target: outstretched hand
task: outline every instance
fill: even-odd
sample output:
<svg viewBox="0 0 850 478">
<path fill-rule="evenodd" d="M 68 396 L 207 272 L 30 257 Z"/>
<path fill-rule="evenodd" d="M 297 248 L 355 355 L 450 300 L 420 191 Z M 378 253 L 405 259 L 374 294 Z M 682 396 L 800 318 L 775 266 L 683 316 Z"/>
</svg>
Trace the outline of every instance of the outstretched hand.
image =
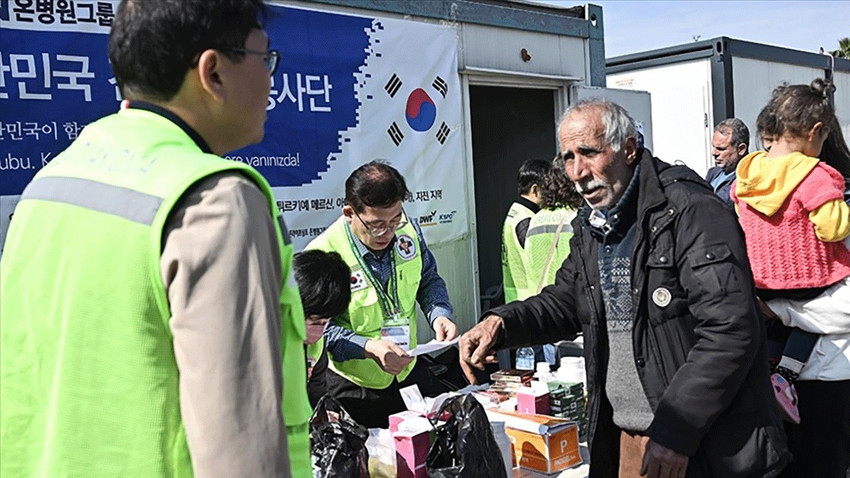
<svg viewBox="0 0 850 478">
<path fill-rule="evenodd" d="M 439 341 L 446 341 L 453 340 L 457 335 L 457 325 L 445 316 L 440 316 L 433 320 L 432 327 L 436 334 L 436 339 Z"/>
<path fill-rule="evenodd" d="M 483 370 L 485 364 L 495 363 L 497 360 L 494 348 L 502 329 L 502 316 L 490 315 L 470 330 L 461 336 L 459 343 L 460 364 L 468 380 L 472 385 L 477 383 L 472 367 Z"/>
<path fill-rule="evenodd" d="M 393 375 L 397 375 L 415 358 L 409 355 L 394 342 L 386 340 L 369 340 L 366 344 L 364 353 L 366 358 L 372 358 L 384 371 Z"/>
</svg>

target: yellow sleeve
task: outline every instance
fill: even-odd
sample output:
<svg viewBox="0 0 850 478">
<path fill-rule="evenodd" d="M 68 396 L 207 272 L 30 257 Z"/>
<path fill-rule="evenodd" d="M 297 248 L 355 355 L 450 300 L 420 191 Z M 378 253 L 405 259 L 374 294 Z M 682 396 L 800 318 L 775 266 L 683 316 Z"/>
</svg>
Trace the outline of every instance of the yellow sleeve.
<svg viewBox="0 0 850 478">
<path fill-rule="evenodd" d="M 834 199 L 809 212 L 809 220 L 814 224 L 817 237 L 824 242 L 838 242 L 850 236 L 850 206 L 841 199 Z"/>
</svg>

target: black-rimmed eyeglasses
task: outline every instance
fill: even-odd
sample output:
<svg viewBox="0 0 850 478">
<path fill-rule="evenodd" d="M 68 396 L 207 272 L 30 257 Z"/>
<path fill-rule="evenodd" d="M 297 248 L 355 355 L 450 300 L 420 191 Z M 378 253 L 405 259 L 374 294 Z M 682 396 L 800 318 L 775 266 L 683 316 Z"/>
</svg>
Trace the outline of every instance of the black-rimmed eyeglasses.
<svg viewBox="0 0 850 478">
<path fill-rule="evenodd" d="M 280 57 L 280 53 L 276 50 L 272 50 L 264 51 L 241 48 L 220 48 L 219 50 L 223 51 L 246 54 L 262 55 L 262 59 L 266 64 L 270 76 L 274 74 L 278 65 Z"/>
<path fill-rule="evenodd" d="M 380 237 L 391 231 L 395 232 L 406 226 L 408 223 L 403 208 L 402 211 L 402 215 L 397 222 L 394 221 L 388 224 L 382 222 L 379 224 L 367 224 L 352 207 L 354 214 L 372 237 Z"/>
</svg>

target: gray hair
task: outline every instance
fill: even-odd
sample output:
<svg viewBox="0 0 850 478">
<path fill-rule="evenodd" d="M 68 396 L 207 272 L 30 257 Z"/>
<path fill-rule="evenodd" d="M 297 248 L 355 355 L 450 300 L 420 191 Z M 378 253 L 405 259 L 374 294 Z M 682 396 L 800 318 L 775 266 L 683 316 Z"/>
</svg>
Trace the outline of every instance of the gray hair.
<svg viewBox="0 0 850 478">
<path fill-rule="evenodd" d="M 637 138 L 637 131 L 633 119 L 623 107 L 605 98 L 588 98 L 568 107 L 564 112 L 559 121 L 559 129 L 571 114 L 579 112 L 584 112 L 588 110 L 600 110 L 601 114 L 601 118 L 604 128 L 604 140 L 607 146 L 611 146 L 615 153 L 620 151 L 625 144 L 628 138 Z"/>
<path fill-rule="evenodd" d="M 741 143 L 745 144 L 748 149 L 750 136 L 749 130 L 743 121 L 737 118 L 727 118 L 716 125 L 715 130 L 726 136 L 727 135 L 731 135 L 731 145 L 736 148 Z"/>
</svg>

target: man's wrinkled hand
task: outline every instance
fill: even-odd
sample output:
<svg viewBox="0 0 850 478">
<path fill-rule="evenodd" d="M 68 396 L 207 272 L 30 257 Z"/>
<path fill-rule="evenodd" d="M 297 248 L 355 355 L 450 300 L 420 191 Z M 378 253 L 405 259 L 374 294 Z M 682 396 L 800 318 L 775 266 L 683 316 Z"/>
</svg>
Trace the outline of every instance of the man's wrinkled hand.
<svg viewBox="0 0 850 478">
<path fill-rule="evenodd" d="M 650 439 L 647 443 L 640 474 L 649 478 L 684 478 L 688 467 L 689 457 L 674 451 L 655 442 Z"/>
<path fill-rule="evenodd" d="M 366 342 L 365 351 L 365 357 L 372 359 L 386 372 L 396 376 L 415 358 L 409 355 L 394 342 L 386 340 L 370 340 Z"/>
<path fill-rule="evenodd" d="M 440 316 L 433 320 L 432 326 L 436 334 L 436 339 L 439 341 L 446 341 L 453 340 L 457 335 L 457 325 L 445 316 Z"/>
<path fill-rule="evenodd" d="M 477 383 L 472 367 L 483 370 L 485 364 L 493 363 L 497 361 L 494 348 L 502 329 L 502 317 L 494 315 L 490 315 L 470 330 L 461 336 L 459 343 L 460 364 L 468 380 L 472 385 Z"/>
</svg>

